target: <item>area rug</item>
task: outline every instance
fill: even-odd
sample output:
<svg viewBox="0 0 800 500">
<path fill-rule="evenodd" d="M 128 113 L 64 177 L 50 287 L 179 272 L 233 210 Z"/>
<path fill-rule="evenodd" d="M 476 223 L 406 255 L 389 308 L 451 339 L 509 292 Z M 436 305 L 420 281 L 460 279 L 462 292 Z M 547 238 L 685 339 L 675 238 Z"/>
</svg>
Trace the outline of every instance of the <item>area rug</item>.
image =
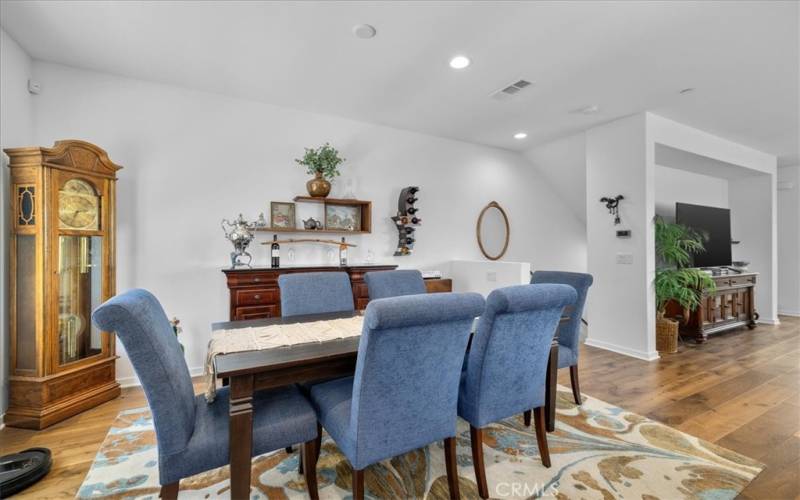
<svg viewBox="0 0 800 500">
<path fill-rule="evenodd" d="M 485 437 L 484 454 L 490 494 L 492 498 L 522 498 L 541 497 L 597 499 L 696 499 L 711 500 L 733 498 L 757 476 L 764 466 L 751 459 L 588 396 L 580 407 L 575 405 L 570 392 L 559 387 L 556 430 L 548 435 L 552 467 L 547 469 L 541 464 L 534 429 L 524 427 L 521 417 L 512 418 L 490 427 Z M 157 499 L 159 490 L 155 433 L 149 409 L 122 411 L 111 428 L 77 494 L 78 498 L 122 498 Z M 409 498 L 448 499 L 443 445 L 438 443 L 367 468 L 365 480 L 367 496 L 374 498 Z M 288 454 L 282 450 L 254 458 L 250 499 L 307 498 L 304 479 L 297 473 L 299 452 Z M 351 468 L 333 441 L 325 434 L 317 472 L 320 497 L 330 499 L 351 497 Z M 181 498 L 229 498 L 228 468 L 224 467 L 180 481 Z M 458 420 L 457 454 L 462 498 L 478 498 L 472 463 L 468 423 Z"/>
</svg>

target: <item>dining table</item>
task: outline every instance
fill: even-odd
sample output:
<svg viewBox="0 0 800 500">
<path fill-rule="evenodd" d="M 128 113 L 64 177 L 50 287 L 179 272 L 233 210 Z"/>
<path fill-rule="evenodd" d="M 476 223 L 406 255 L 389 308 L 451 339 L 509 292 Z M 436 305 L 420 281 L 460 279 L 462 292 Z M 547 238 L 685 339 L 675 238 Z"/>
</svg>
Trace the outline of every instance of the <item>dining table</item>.
<svg viewBox="0 0 800 500">
<path fill-rule="evenodd" d="M 311 382 L 354 375 L 360 335 L 337 339 L 289 345 L 264 349 L 217 354 L 213 359 L 214 376 L 225 381 L 229 388 L 230 489 L 232 498 L 248 498 L 250 493 L 252 448 L 253 396 L 256 391 L 280 387 L 298 383 Z M 243 329 L 340 319 L 363 315 L 362 311 L 343 312 L 212 323 L 212 331 Z M 558 354 L 558 343 L 554 337 L 550 349 L 546 380 L 545 410 L 547 430 L 553 432 L 555 424 L 555 404 Z M 570 318 L 562 315 L 561 324 Z"/>
</svg>

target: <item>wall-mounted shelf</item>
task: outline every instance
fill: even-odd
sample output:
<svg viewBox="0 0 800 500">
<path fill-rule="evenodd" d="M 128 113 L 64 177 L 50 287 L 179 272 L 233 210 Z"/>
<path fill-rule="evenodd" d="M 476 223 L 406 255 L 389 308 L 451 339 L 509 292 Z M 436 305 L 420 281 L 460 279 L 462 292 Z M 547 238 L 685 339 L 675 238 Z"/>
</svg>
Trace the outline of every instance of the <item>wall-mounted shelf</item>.
<svg viewBox="0 0 800 500">
<path fill-rule="evenodd" d="M 371 210 L 372 202 L 363 200 L 351 199 L 346 199 L 324 198 L 305 196 L 296 196 L 292 199 L 296 203 L 311 203 L 323 205 L 322 222 L 325 223 L 325 215 L 328 206 L 354 206 L 358 208 L 360 217 L 359 218 L 360 227 L 353 231 L 342 229 L 304 229 L 303 227 L 289 228 L 278 228 L 264 227 L 256 228 L 257 231 L 279 233 L 313 233 L 322 234 L 326 233 L 335 234 L 367 234 L 371 233 Z"/>
</svg>

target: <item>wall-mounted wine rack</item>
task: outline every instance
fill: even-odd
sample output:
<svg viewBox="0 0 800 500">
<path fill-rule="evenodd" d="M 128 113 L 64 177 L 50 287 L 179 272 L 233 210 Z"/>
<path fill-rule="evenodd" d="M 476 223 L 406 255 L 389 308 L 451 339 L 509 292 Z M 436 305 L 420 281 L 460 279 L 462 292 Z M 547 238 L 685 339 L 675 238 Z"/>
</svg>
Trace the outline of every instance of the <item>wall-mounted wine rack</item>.
<svg viewBox="0 0 800 500">
<path fill-rule="evenodd" d="M 408 186 L 402 190 L 398 200 L 398 210 L 396 216 L 391 217 L 398 231 L 398 246 L 393 256 L 403 256 L 410 255 L 413 250 L 413 246 L 416 240 L 415 236 L 416 226 L 420 225 L 422 221 L 417 215 L 418 209 L 413 205 L 419 200 L 414 195 L 419 191 L 419 187 L 415 186 Z"/>
</svg>

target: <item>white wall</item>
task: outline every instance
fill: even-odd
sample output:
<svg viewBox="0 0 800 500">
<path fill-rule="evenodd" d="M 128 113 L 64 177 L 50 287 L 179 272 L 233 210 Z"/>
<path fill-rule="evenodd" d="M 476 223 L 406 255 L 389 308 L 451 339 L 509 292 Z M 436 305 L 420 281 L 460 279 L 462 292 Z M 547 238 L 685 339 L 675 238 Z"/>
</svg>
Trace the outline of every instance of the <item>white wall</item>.
<svg viewBox="0 0 800 500">
<path fill-rule="evenodd" d="M 783 314 L 800 316 L 800 165 L 782 167 L 778 169 L 778 267 L 779 271 L 778 278 L 779 291 L 778 296 L 778 313 Z"/>
<path fill-rule="evenodd" d="M 453 292 L 475 292 L 487 296 L 496 288 L 526 284 L 530 283 L 531 263 L 524 262 L 490 261 L 486 260 L 476 261 L 456 260 L 451 262 L 450 269 L 450 274 L 453 280 Z"/>
<path fill-rule="evenodd" d="M 33 138 L 33 121 L 32 98 L 27 89 L 27 81 L 31 73 L 31 58 L 4 30 L 0 29 L 0 103 L 0 149 L 32 144 Z M 8 178 L 7 157 L 3 152 L 0 163 L 0 203 L 4 216 L 0 217 L 0 260 L 2 264 L 0 268 L 0 340 L 0 415 L 4 414 L 7 407 L 8 346 L 8 299 L 7 292 L 8 274 L 8 218 L 5 214 L 9 205 L 8 194 Z"/>
<path fill-rule="evenodd" d="M 652 219 L 654 215 L 654 168 L 652 148 L 647 148 L 647 114 L 640 113 L 590 129 L 586 134 L 586 183 L 588 272 L 595 277 L 587 305 L 590 320 L 587 344 L 650 360 L 658 357 L 655 347 L 655 300 L 650 285 L 655 266 Z M 603 196 L 615 196 L 620 194 L 625 197 L 620 206 L 621 225 L 615 227 L 613 217 L 599 201 Z M 629 264 L 617 264 L 617 254 L 630 255 L 633 261 Z M 616 229 L 628 229 L 632 231 L 630 238 L 616 238 Z"/>
<path fill-rule="evenodd" d="M 550 183 L 556 191 L 565 201 L 578 219 L 585 225 L 586 219 L 586 136 L 583 131 L 527 150 L 524 155 Z"/>
<path fill-rule="evenodd" d="M 269 200 L 291 201 L 294 195 L 303 194 L 308 175 L 292 161 L 307 147 L 331 141 L 347 159 L 334 193 L 350 178 L 356 197 L 373 201 L 373 234 L 351 238 L 359 246 L 350 253 L 351 262 L 359 261 L 371 249 L 377 262 L 397 263 L 403 267 L 443 268 L 453 259 L 482 259 L 475 238 L 475 220 L 485 204 L 494 199 L 504 207 L 511 221 L 510 245 L 504 260 L 533 263 L 534 268 L 581 269 L 584 261 L 582 225 L 550 187 L 520 154 L 426 135 L 184 89 L 36 62 L 33 69 L 44 90 L 34 105 L 37 126 L 35 143 L 48 145 L 60 138 L 81 138 L 106 148 L 112 160 L 126 167 L 118 174 L 118 292 L 133 287 L 147 287 L 160 298 L 168 314 L 180 317 L 185 325 L 183 338 L 190 367 L 201 367 L 211 322 L 227 319 L 228 292 L 220 269 L 227 265 L 230 248 L 219 226 L 220 220 L 242 213 L 251 218 L 268 209 Z M 397 236 L 388 217 L 394 213 L 400 187 L 418 184 L 422 224 L 413 257 L 392 258 Z M 296 263 L 320 263 L 326 251 L 311 247 L 296 247 Z M 251 245 L 257 264 L 266 265 L 267 251 L 255 243 Z M 125 379 L 133 374 L 125 358 L 118 363 L 118 377 Z"/>
<path fill-rule="evenodd" d="M 667 220 L 674 220 L 675 214 L 675 204 L 679 202 L 723 208 L 728 208 L 728 180 L 678 169 L 663 166 L 656 164 L 655 169 L 655 213 L 663 217 Z"/>
</svg>

